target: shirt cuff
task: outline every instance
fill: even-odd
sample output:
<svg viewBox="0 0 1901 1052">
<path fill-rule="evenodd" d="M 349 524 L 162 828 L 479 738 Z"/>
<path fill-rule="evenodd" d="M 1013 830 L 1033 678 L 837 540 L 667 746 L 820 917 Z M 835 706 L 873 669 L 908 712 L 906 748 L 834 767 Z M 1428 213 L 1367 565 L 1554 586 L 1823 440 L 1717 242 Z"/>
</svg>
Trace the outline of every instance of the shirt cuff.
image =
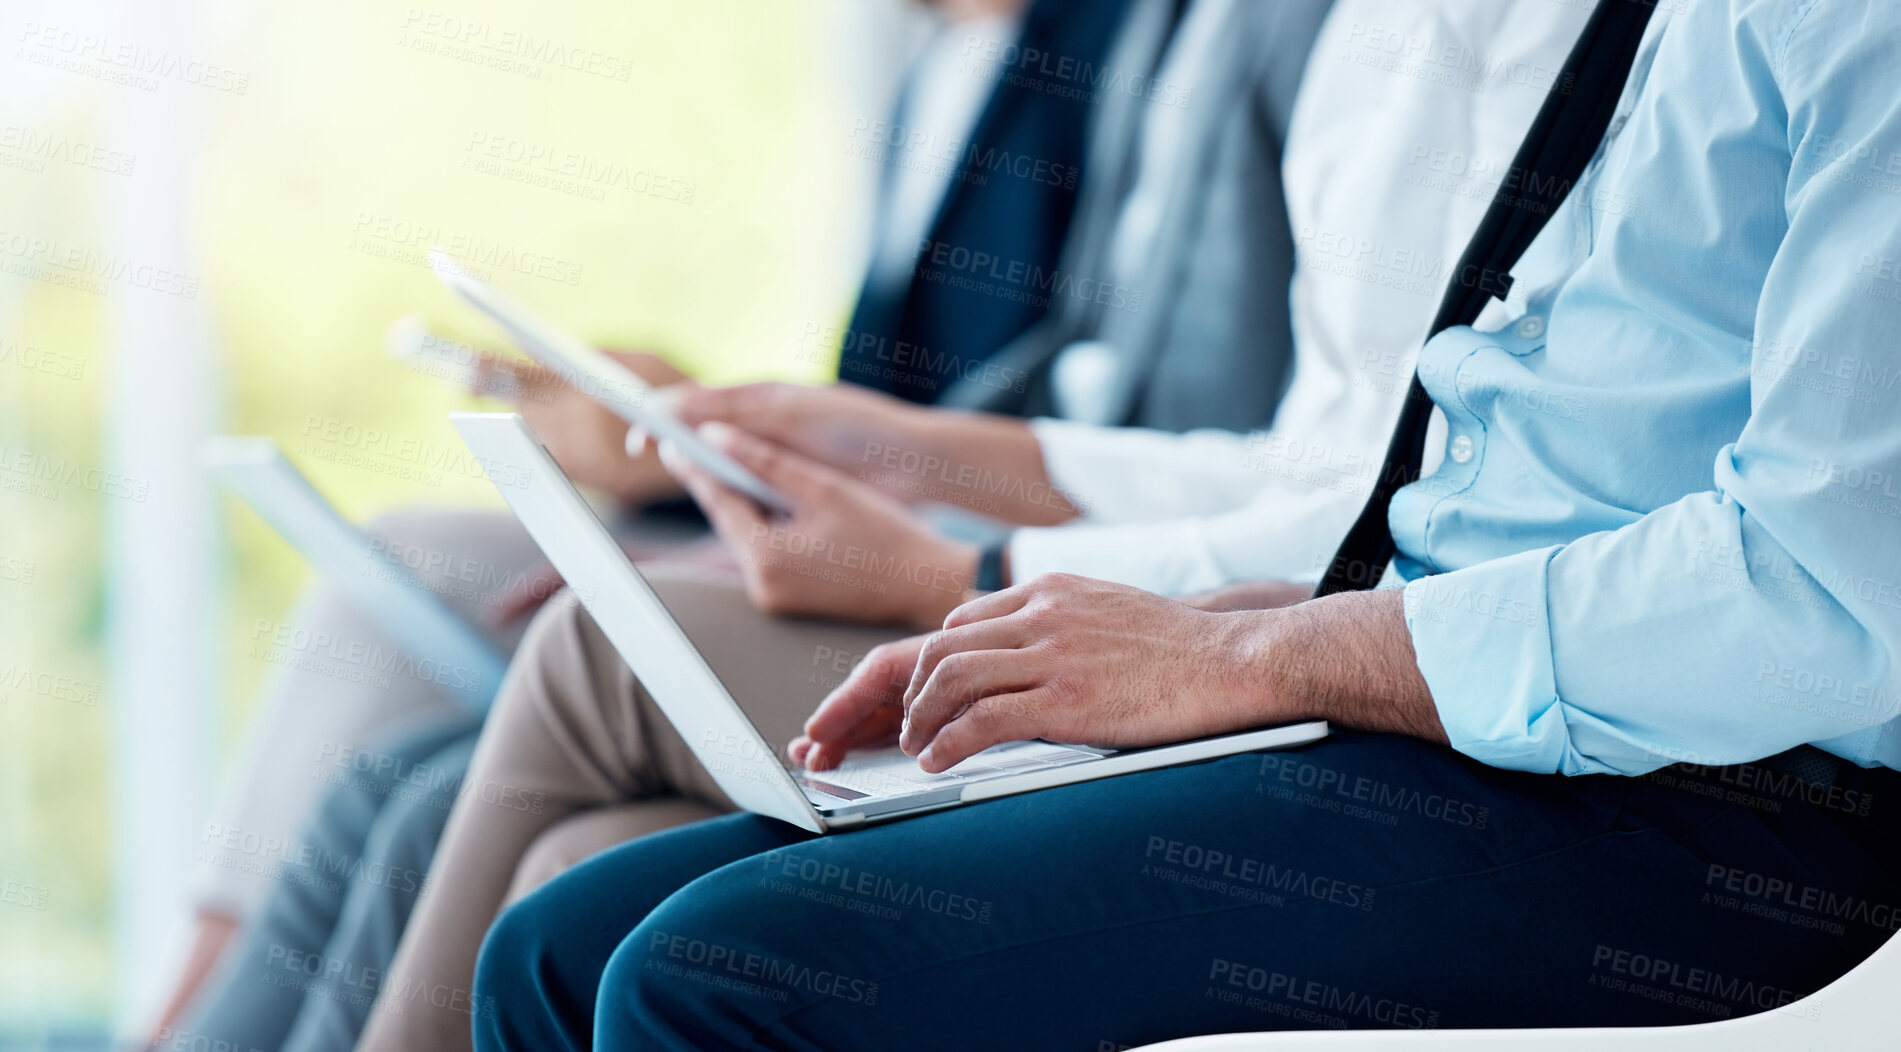
<svg viewBox="0 0 1901 1052">
<path fill-rule="evenodd" d="M 1211 560 L 1192 520 L 1165 524 L 1102 526 L 1075 524 L 1055 527 L 1018 529 L 1012 533 L 1009 544 L 1011 582 L 1021 583 L 1043 573 L 1063 572 L 1125 584 L 1168 597 L 1207 590 L 1228 582 Z"/>
<path fill-rule="evenodd" d="M 1560 546 L 1514 554 L 1456 571 L 1421 578 L 1405 586 L 1405 615 L 1420 671 L 1432 693 L 1443 726 L 1454 749 L 1492 767 L 1544 773 L 1589 773 L 1577 765 L 1557 692 L 1547 604 L 1547 566 Z"/>
<path fill-rule="evenodd" d="M 1102 523 L 1152 522 L 1223 513 L 1249 503 L 1263 484 L 1263 474 L 1249 465 L 1252 435 L 1209 429 L 1180 433 L 1141 428 L 1110 428 L 1051 418 L 1037 418 L 1029 421 L 1052 485 L 1071 499 L 1090 521 Z"/>
<path fill-rule="evenodd" d="M 1038 417 L 1029 420 L 1029 427 L 1038 444 L 1046 472 L 1053 486 L 1076 503 L 1085 516 L 1095 515 L 1115 521 L 1119 508 L 1110 507 L 1105 517 L 1100 506 L 1106 496 L 1114 503 L 1115 493 L 1105 493 L 1098 482 L 1102 477 L 1099 460 L 1097 428 L 1057 418 Z"/>
</svg>

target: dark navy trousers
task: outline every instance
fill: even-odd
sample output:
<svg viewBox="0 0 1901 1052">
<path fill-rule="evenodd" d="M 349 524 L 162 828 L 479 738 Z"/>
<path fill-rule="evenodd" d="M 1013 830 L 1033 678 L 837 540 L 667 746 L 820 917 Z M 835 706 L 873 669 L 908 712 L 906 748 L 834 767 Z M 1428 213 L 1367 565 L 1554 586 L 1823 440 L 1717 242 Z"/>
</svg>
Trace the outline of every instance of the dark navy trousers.
<svg viewBox="0 0 1901 1052">
<path fill-rule="evenodd" d="M 751 814 L 733 816 L 627 843 L 574 869 L 506 912 L 489 934 L 478 963 L 475 1038 L 479 1049 L 1066 1050 L 1096 1052 L 1189 1035 L 1292 1028 L 1507 1027 L 1680 1024 L 1782 1009 L 1852 968 L 1895 930 L 1901 899 L 1901 776 L 1883 769 L 1788 775 L 1771 765 L 1666 769 L 1644 778 L 1542 776 L 1494 770 L 1442 749 L 1399 737 L 1341 734 L 1301 750 L 1256 754 L 1059 788 L 821 838 Z"/>
</svg>

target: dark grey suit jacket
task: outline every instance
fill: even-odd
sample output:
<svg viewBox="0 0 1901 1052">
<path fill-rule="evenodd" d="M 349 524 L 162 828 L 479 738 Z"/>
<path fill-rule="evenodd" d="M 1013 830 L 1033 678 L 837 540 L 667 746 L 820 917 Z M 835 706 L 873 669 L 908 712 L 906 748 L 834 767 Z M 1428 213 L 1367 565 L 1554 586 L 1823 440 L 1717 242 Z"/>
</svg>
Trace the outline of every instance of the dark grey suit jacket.
<svg viewBox="0 0 1901 1052">
<path fill-rule="evenodd" d="M 1161 226 L 1143 274 L 1101 302 L 1074 289 L 1107 278 L 1111 234 L 1134 182 L 1140 128 L 1150 102 L 1127 92 L 1107 92 L 1100 104 L 1083 194 L 1064 249 L 1059 280 L 1084 281 L 1057 295 L 1048 315 L 990 360 L 1029 379 L 1006 388 L 971 377 L 945 393 L 939 404 L 1027 415 L 1053 415 L 1049 368 L 1058 351 L 1076 340 L 1102 341 L 1114 348 L 1121 362 L 1111 423 L 1176 430 L 1213 426 L 1242 432 L 1268 424 L 1289 379 L 1292 351 L 1289 294 L 1295 252 L 1281 182 L 1281 157 L 1296 92 L 1330 0 L 1236 0 L 1188 104 L 1182 156 L 1171 178 Z M 1137 0 L 1110 60 L 1114 73 L 1150 73 L 1168 36 L 1174 0 Z"/>
</svg>

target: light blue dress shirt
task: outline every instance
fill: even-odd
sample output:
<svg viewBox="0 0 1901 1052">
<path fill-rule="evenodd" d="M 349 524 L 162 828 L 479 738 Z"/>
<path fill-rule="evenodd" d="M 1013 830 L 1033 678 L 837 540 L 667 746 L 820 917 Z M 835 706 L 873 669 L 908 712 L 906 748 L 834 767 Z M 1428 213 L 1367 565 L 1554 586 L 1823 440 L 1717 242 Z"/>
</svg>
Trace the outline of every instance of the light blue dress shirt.
<svg viewBox="0 0 1901 1052">
<path fill-rule="evenodd" d="M 1652 29 L 1605 149 L 1533 250 L 1556 277 L 1527 298 L 1527 314 L 1501 331 L 1448 330 L 1422 350 L 1419 375 L 1449 424 L 1443 466 L 1396 497 L 1390 513 L 1417 659 L 1454 748 L 1493 766 L 1543 772 L 1638 774 L 1673 762 L 1740 763 L 1808 743 L 1860 764 L 1901 768 L 1901 194 L 1901 4 L 1893 0 L 1682 0 Z"/>
</svg>

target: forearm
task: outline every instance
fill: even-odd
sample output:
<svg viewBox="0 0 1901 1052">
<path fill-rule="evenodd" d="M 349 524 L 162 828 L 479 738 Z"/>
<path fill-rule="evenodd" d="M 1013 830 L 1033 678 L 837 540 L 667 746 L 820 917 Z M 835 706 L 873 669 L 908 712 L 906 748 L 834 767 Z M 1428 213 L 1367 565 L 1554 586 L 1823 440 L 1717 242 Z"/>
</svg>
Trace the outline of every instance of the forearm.
<svg viewBox="0 0 1901 1052">
<path fill-rule="evenodd" d="M 1029 526 L 1057 525 L 1077 517 L 1078 509 L 1054 485 L 1046 469 L 1038 441 L 1026 421 L 992 414 L 932 409 L 919 411 L 902 428 L 909 441 L 886 447 L 867 446 L 855 471 L 859 478 L 910 500 L 925 500 L 961 507 L 1010 523 Z"/>
<path fill-rule="evenodd" d="M 1309 585 L 1284 581 L 1264 580 L 1244 582 L 1180 598 L 1183 603 L 1201 610 L 1217 613 L 1285 608 L 1309 600 L 1315 589 Z"/>
<path fill-rule="evenodd" d="M 1399 589 L 1336 595 L 1283 609 L 1230 614 L 1244 625 L 1238 640 L 1241 657 L 1231 668 L 1243 697 L 1251 700 L 1249 725 L 1298 719 L 1322 719 L 1339 726 L 1366 731 L 1401 734 L 1442 744 L 1448 741 L 1429 688 L 1418 670 Z"/>
</svg>

